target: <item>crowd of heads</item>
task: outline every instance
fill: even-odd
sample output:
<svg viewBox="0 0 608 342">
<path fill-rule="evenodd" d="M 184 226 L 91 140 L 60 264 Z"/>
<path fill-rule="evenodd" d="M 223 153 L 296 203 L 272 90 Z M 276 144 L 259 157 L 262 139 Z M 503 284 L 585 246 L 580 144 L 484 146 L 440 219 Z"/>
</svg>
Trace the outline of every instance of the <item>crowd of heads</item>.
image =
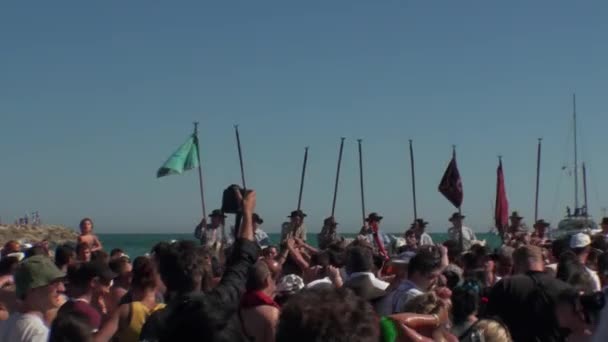
<svg viewBox="0 0 608 342">
<path fill-rule="evenodd" d="M 498 292 L 503 291 L 507 283 L 516 288 L 526 282 L 518 276 L 529 275 L 537 288 L 544 280 L 534 278 L 541 273 L 568 286 L 552 295 L 551 305 L 542 308 L 567 335 L 578 336 L 592 333 L 598 324 L 606 300 L 600 289 L 608 285 L 608 255 L 605 235 L 592 236 L 582 233 L 551 241 L 544 237 L 545 222 L 535 223 L 536 237 L 544 238 L 540 244 L 511 230 L 501 246 L 493 248 L 474 242 L 464 250 L 459 239 L 450 239 L 440 244 L 425 244 L 426 221 L 418 218 L 403 234 L 401 243 L 383 246 L 379 228 L 382 217 L 372 212 L 357 238 L 349 239 L 336 234 L 337 222 L 332 218 L 324 220 L 318 248 L 308 243 L 303 226 L 306 215 L 301 211 L 293 211 L 284 226 L 283 237 L 278 245 L 256 245 L 254 239 L 235 234 L 231 243 L 224 243 L 218 251 L 192 240 L 160 242 L 151 248 L 149 254 L 131 259 L 122 249 L 116 248 L 107 253 L 93 232 L 93 221 L 87 218 L 80 221 L 81 237 L 73 243 L 59 245 L 51 252 L 47 242 L 24 247 L 16 241 L 8 241 L 2 250 L 0 264 L 0 309 L 6 313 L 0 316 L 0 334 L 13 316 L 30 312 L 41 313 L 50 341 L 76 341 L 109 340 L 126 334 L 130 317 L 140 304 L 146 307 L 144 317 L 137 328 L 143 341 L 191 340 L 203 335 L 214 341 L 254 338 L 272 341 L 405 341 L 419 339 L 506 342 L 521 334 L 512 318 L 493 307 Z M 201 229 L 220 229 L 226 222 L 224 213 L 213 211 L 211 222 Z M 253 232 L 260 229 L 263 220 L 256 214 L 251 217 Z M 449 221 L 462 230 L 464 216 L 455 214 Z M 512 214 L 512 225 L 522 226 L 521 217 Z"/>
</svg>

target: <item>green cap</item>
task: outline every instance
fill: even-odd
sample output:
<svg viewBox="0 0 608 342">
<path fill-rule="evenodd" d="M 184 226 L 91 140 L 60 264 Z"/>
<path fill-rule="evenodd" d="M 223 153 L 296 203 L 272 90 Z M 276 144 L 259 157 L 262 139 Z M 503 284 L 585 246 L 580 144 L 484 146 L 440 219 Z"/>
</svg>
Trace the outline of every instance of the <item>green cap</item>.
<svg viewBox="0 0 608 342">
<path fill-rule="evenodd" d="M 16 294 L 18 298 L 22 298 L 26 294 L 28 290 L 40 287 L 46 286 L 61 278 L 65 278 L 65 274 L 59 270 L 49 257 L 41 255 L 37 255 L 26 259 L 20 264 L 16 271 L 14 276 L 16 288 Z"/>
</svg>

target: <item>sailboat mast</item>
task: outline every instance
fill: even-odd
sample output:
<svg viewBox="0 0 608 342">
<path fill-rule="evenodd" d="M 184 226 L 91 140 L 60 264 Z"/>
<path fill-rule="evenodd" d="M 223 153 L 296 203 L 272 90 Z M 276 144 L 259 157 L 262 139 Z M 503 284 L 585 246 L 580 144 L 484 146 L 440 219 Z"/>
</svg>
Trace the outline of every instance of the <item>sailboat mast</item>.
<svg viewBox="0 0 608 342">
<path fill-rule="evenodd" d="M 577 131 L 576 108 L 576 96 L 577 95 L 573 94 L 573 115 L 574 137 L 574 204 L 575 213 L 579 209 L 578 196 L 578 164 L 577 141 Z"/>
</svg>

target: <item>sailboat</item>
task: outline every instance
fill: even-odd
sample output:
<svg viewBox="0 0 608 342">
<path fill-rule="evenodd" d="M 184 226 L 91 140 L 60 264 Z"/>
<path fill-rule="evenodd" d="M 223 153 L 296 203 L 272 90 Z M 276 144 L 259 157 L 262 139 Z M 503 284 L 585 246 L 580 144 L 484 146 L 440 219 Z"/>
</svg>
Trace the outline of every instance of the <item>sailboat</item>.
<svg viewBox="0 0 608 342">
<path fill-rule="evenodd" d="M 595 234 L 601 231 L 596 223 L 588 213 L 586 170 L 584 162 L 582 165 L 583 178 L 584 196 L 584 202 L 582 206 L 579 206 L 579 190 L 578 175 L 579 171 L 578 162 L 577 139 L 577 124 L 576 101 L 575 93 L 573 96 L 573 116 L 574 138 L 574 212 L 568 206 L 565 218 L 560 221 L 557 228 L 549 232 L 550 239 L 557 239 L 579 233 Z"/>
</svg>

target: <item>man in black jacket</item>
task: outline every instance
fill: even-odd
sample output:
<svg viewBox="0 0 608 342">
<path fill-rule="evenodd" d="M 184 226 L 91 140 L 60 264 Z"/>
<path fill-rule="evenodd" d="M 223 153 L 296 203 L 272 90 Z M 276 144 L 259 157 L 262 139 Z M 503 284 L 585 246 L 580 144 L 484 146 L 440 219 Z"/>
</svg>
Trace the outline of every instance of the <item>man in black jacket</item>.
<svg viewBox="0 0 608 342">
<path fill-rule="evenodd" d="M 544 265 L 541 248 L 534 246 L 524 246 L 519 248 L 513 253 L 514 269 L 516 275 L 504 278 L 493 287 L 489 296 L 486 316 L 491 317 L 496 316 L 502 320 L 509 329 L 514 341 L 523 342 L 533 341 L 552 342 L 564 341 L 564 337 L 559 328 L 555 314 L 555 304 L 557 296 L 564 290 L 568 288 L 568 284 L 544 273 Z"/>
<path fill-rule="evenodd" d="M 196 339 L 208 341 L 245 341 L 237 313 L 241 297 L 244 291 L 249 267 L 256 261 L 259 249 L 254 239 L 252 217 L 256 203 L 256 193 L 252 191 L 247 193 L 243 199 L 243 218 L 238 237 L 220 284 L 213 289 L 209 288 L 208 281 L 211 277 L 210 260 L 202 247 L 184 242 L 175 244 L 160 256 L 160 273 L 169 293 L 169 300 L 166 308 L 152 315 L 143 327 L 140 340 L 165 342 L 184 341 Z"/>
</svg>

